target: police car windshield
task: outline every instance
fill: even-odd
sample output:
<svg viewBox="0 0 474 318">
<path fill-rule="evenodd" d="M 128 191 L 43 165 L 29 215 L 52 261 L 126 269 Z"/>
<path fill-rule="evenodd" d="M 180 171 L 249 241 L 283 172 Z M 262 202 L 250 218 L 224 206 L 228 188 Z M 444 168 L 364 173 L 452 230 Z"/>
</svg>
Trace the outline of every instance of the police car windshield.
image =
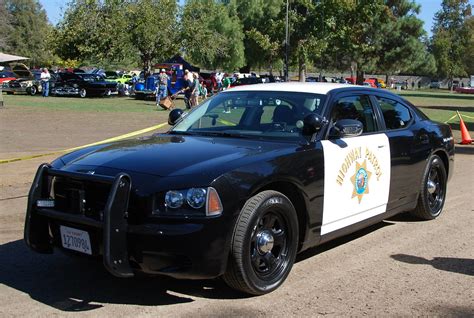
<svg viewBox="0 0 474 318">
<path fill-rule="evenodd" d="M 184 119 L 173 128 L 171 133 L 175 133 L 232 137 L 287 139 L 301 139 L 302 121 L 307 114 L 314 112 L 319 114 L 326 96 L 318 94 L 293 92 L 265 91 L 240 91 L 238 92 L 227 92 L 219 94 L 207 100 L 184 117 Z"/>
</svg>

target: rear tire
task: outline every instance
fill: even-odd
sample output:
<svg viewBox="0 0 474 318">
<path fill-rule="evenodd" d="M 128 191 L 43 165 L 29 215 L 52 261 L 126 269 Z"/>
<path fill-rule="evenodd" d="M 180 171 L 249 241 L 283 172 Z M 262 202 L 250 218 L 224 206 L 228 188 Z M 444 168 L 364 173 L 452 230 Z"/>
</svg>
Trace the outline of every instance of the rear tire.
<svg viewBox="0 0 474 318">
<path fill-rule="evenodd" d="M 431 220 L 436 218 L 441 214 L 445 201 L 446 195 L 447 175 L 444 163 L 439 156 L 433 155 L 429 160 L 424 172 L 421 185 L 417 206 L 411 213 L 418 218 L 425 220 Z"/>
<path fill-rule="evenodd" d="M 298 224 L 296 212 L 290 200 L 281 193 L 274 191 L 263 191 L 248 200 L 241 211 L 236 223 L 231 244 L 230 257 L 227 270 L 223 277 L 224 281 L 232 288 L 249 294 L 260 295 L 274 291 L 285 281 L 293 265 L 296 256 L 298 243 Z"/>
</svg>

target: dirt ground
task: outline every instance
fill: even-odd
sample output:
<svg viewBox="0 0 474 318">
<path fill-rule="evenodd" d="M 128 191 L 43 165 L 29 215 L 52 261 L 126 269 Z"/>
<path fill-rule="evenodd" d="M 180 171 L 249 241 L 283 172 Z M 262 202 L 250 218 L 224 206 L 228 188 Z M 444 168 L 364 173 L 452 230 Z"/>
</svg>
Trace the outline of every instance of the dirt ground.
<svg viewBox="0 0 474 318">
<path fill-rule="evenodd" d="M 0 316 L 64 316 L 78 312 L 90 316 L 261 316 L 474 316 L 474 227 L 473 212 L 474 146 L 457 147 L 455 173 L 448 187 L 448 196 L 443 215 L 435 221 L 419 222 L 406 215 L 401 215 L 299 255 L 298 260 L 284 285 L 273 293 L 259 297 L 246 297 L 231 290 L 219 280 L 205 281 L 176 280 L 168 278 L 148 278 L 120 279 L 112 277 L 100 263 L 80 258 L 71 258 L 56 251 L 54 255 L 40 255 L 29 250 L 22 240 L 27 191 L 39 163 L 51 161 L 56 155 L 4 164 L 0 165 Z M 148 113 L 92 113 L 42 110 L 38 112 L 31 108 L 0 109 L 0 159 L 4 159 L 60 150 L 101 140 L 158 124 L 166 121 L 166 112 L 157 112 L 153 116 Z"/>
</svg>

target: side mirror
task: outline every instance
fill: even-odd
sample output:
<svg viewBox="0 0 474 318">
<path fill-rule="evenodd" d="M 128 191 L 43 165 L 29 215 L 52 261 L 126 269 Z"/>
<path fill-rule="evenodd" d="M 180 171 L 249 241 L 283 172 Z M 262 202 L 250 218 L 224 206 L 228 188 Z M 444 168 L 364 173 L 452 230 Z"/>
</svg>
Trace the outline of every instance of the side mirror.
<svg viewBox="0 0 474 318">
<path fill-rule="evenodd" d="M 298 127 L 303 129 L 303 132 L 302 130 L 303 135 L 312 135 L 317 132 L 321 129 L 325 121 L 324 118 L 317 114 L 311 113 L 304 117 L 303 121 L 302 122 L 302 127 Z M 297 122 L 297 126 L 299 126 L 298 124 Z"/>
<path fill-rule="evenodd" d="M 181 109 L 172 109 L 174 110 L 170 111 L 168 119 L 168 124 L 172 126 L 173 126 L 183 117 L 184 111 Z"/>
<path fill-rule="evenodd" d="M 345 137 L 353 137 L 361 135 L 363 131 L 363 125 L 360 121 L 351 119 L 342 119 L 337 121 L 331 131 L 331 136 L 336 137 L 342 138 Z"/>
</svg>

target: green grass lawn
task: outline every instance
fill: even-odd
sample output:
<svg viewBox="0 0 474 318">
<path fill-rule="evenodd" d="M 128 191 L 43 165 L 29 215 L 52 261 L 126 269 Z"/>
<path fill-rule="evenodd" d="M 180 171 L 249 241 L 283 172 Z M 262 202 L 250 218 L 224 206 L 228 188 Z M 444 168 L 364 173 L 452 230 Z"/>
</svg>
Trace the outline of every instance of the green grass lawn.
<svg viewBox="0 0 474 318">
<path fill-rule="evenodd" d="M 52 97 L 44 98 L 40 96 L 16 95 L 4 95 L 3 96 L 5 107 L 29 107 L 45 109 L 58 110 L 93 112 L 156 112 L 157 108 L 153 100 L 137 100 L 133 98 L 113 96 L 109 97 L 83 98 L 65 97 Z M 175 102 L 176 107 L 184 108 L 184 101 L 181 99 L 176 99 Z"/>
<path fill-rule="evenodd" d="M 5 107 L 22 107 L 57 110 L 96 112 L 151 112 L 164 111 L 156 107 L 154 101 L 150 100 L 145 101 L 127 97 L 119 97 L 115 96 L 109 97 L 86 98 L 52 97 L 44 98 L 40 96 L 16 95 L 7 95 L 3 94 Z M 407 90 L 409 91 L 394 92 L 399 94 L 418 107 L 433 120 L 441 122 L 446 122 L 454 115 L 456 110 L 465 116 L 463 120 L 471 125 L 474 124 L 474 95 L 451 93 L 447 91 L 438 90 L 434 91 L 428 90 L 415 91 Z M 183 99 L 179 98 L 175 100 L 175 106 L 179 108 L 184 108 L 184 104 Z M 454 118 L 448 122 L 458 124 L 458 118 Z M 457 129 L 456 124 L 452 128 Z"/>
<path fill-rule="evenodd" d="M 441 122 L 445 122 L 449 120 L 449 124 L 454 124 L 452 129 L 458 129 L 459 118 L 458 117 L 448 120 L 459 111 L 463 116 L 464 121 L 471 124 L 471 127 L 474 122 L 474 95 L 454 93 L 452 93 L 446 90 L 429 90 L 413 91 L 409 90 L 400 92 L 392 91 L 400 95 L 418 107 L 433 120 Z"/>
</svg>

